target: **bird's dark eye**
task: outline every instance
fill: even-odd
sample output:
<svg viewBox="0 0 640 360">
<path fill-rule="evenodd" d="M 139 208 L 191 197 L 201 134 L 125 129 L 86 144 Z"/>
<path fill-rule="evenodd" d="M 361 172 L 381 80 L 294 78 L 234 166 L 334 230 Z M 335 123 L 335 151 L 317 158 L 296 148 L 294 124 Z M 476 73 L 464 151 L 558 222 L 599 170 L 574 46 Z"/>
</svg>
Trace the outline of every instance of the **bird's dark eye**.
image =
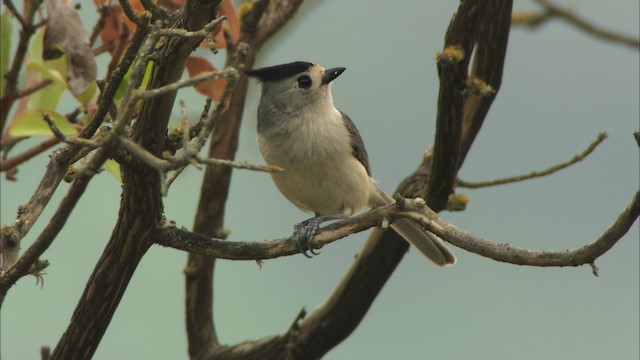
<svg viewBox="0 0 640 360">
<path fill-rule="evenodd" d="M 312 83 L 312 81 L 310 77 L 306 75 L 303 75 L 297 78 L 298 86 L 303 89 L 307 89 L 311 87 Z"/>
</svg>

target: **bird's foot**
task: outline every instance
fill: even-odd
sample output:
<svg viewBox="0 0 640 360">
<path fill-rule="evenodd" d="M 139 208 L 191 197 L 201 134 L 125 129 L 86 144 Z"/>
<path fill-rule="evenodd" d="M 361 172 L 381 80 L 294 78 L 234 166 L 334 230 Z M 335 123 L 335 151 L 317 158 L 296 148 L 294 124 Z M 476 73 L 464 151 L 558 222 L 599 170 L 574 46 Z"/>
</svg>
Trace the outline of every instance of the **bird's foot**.
<svg viewBox="0 0 640 360">
<path fill-rule="evenodd" d="M 334 215 L 330 215 L 316 216 L 299 223 L 294 226 L 294 232 L 290 238 L 293 242 L 299 252 L 309 258 L 313 257 L 306 252 L 309 252 L 313 255 L 317 255 L 320 253 L 315 251 L 314 238 L 319 228 L 320 224 L 327 221 L 343 219 L 346 213 L 342 212 Z"/>
<path fill-rule="evenodd" d="M 298 251 L 308 258 L 313 257 L 306 253 L 309 252 L 313 255 L 317 255 L 320 253 L 315 251 L 314 244 L 313 240 L 318 229 L 322 221 L 319 217 L 314 217 L 299 223 L 294 226 L 294 231 L 291 237 L 291 239 Z"/>
</svg>

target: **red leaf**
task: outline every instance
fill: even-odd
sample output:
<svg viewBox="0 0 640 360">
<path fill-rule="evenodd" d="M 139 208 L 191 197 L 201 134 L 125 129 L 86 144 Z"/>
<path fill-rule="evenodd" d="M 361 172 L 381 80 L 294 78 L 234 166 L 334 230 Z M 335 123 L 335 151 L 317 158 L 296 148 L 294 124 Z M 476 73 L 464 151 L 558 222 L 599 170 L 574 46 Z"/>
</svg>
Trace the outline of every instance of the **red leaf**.
<svg viewBox="0 0 640 360">
<path fill-rule="evenodd" d="M 226 80 L 222 78 L 220 79 L 213 79 L 202 82 L 194 86 L 197 91 L 205 96 L 213 98 L 215 101 L 219 101 L 226 85 Z M 187 59 L 186 65 L 190 79 L 203 72 L 216 71 L 215 67 L 205 58 L 194 56 L 192 56 Z"/>
</svg>

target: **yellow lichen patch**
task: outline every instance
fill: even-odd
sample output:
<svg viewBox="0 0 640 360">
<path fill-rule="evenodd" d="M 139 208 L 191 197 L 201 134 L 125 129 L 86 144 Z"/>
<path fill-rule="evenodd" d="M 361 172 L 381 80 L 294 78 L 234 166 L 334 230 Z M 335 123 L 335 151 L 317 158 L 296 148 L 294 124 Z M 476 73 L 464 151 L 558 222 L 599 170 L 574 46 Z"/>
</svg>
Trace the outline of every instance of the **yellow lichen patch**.
<svg viewBox="0 0 640 360">
<path fill-rule="evenodd" d="M 454 64 L 459 62 L 464 59 L 464 52 L 459 47 L 455 46 L 450 46 L 441 51 L 436 52 L 436 61 L 439 63 Z"/>
<path fill-rule="evenodd" d="M 247 14 L 251 12 L 253 7 L 255 3 L 255 1 L 246 1 L 248 2 L 244 2 L 238 7 L 237 11 L 238 17 L 239 18 L 241 23 L 245 22 L 244 21 L 244 18 Z"/>
<path fill-rule="evenodd" d="M 488 96 L 492 95 L 496 92 L 494 88 L 480 79 L 476 77 L 470 77 L 465 80 L 466 89 L 466 93 L 468 94 L 484 96 Z"/>
</svg>

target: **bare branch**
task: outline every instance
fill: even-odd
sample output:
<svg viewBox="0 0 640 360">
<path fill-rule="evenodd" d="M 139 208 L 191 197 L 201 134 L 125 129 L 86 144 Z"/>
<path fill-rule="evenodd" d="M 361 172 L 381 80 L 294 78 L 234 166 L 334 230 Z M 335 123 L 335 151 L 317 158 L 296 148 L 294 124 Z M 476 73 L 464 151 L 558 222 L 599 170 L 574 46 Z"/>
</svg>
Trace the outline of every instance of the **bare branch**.
<svg viewBox="0 0 640 360">
<path fill-rule="evenodd" d="M 24 89 L 20 89 L 16 91 L 15 98 L 18 99 L 22 97 L 28 96 L 44 88 L 53 83 L 53 79 L 47 78 L 30 87 Z"/>
<path fill-rule="evenodd" d="M 64 135 L 60 129 L 56 125 L 51 118 L 49 114 L 43 114 L 43 120 L 47 123 L 57 140 L 65 143 L 72 144 L 89 147 L 94 149 L 102 145 L 100 142 L 94 141 L 87 139 L 81 138 L 74 136 L 68 136 Z"/>
<path fill-rule="evenodd" d="M 145 16 L 146 14 L 139 13 L 133 9 L 131 5 L 129 0 L 119 0 L 120 4 L 126 16 L 139 27 L 147 25 L 148 18 L 151 16 Z M 147 19 L 144 18 L 147 17 Z"/>
<path fill-rule="evenodd" d="M 11 0 L 3 0 L 3 2 L 7 7 L 14 17 L 17 19 L 21 26 L 23 28 L 27 27 L 31 25 L 20 13 Z"/>
<path fill-rule="evenodd" d="M 506 184 L 537 178 L 549 175 L 566 168 L 581 161 L 593 152 L 597 146 L 601 144 L 607 137 L 607 133 L 600 132 L 597 137 L 584 151 L 570 159 L 546 169 L 538 171 L 533 171 L 529 173 L 506 178 L 480 182 L 469 182 L 458 179 L 457 184 L 458 187 L 467 188 L 480 188 Z"/>
<path fill-rule="evenodd" d="M 178 229 L 172 222 L 167 222 L 164 227 L 162 235 L 157 237 L 159 245 L 171 247 L 210 257 L 232 260 L 262 260 L 300 254 L 293 243 L 287 238 L 263 242 L 249 242 L 229 241 L 214 238 L 190 232 L 184 229 Z M 314 239 L 314 243 L 318 248 L 345 237 L 351 234 L 366 230 L 372 227 L 380 225 L 384 220 L 400 216 L 400 212 L 395 204 L 376 208 L 362 214 L 336 222 L 321 228 Z"/>
<path fill-rule="evenodd" d="M 14 168 L 23 163 L 44 152 L 59 143 L 59 139 L 53 138 L 44 141 L 37 145 L 19 154 L 5 160 L 0 160 L 0 172 L 4 172 Z"/>
<path fill-rule="evenodd" d="M 10 111 L 17 98 L 16 96 L 19 74 L 27 54 L 29 44 L 31 37 L 35 32 L 38 27 L 33 25 L 36 9 L 40 6 L 41 0 L 33 1 L 27 9 L 27 13 L 21 15 L 15 7 L 12 1 L 8 0 L 4 0 L 3 2 L 21 24 L 22 29 L 19 33 L 19 38 L 12 64 L 4 76 L 6 80 L 4 94 L 0 100 L 0 132 L 4 133 L 7 119 Z"/>
<path fill-rule="evenodd" d="M 167 28 L 160 30 L 160 34 L 164 36 L 172 36 L 188 38 L 189 37 L 203 37 L 210 36 L 211 31 L 218 25 L 223 22 L 227 18 L 224 16 L 220 16 L 208 23 L 204 28 L 194 31 L 188 31 L 184 29 Z"/>
<path fill-rule="evenodd" d="M 441 218 L 424 204 L 424 200 L 420 199 L 408 200 L 400 198 L 397 203 L 375 208 L 365 213 L 336 222 L 321 228 L 314 239 L 314 244 L 319 248 L 347 236 L 394 220 L 399 217 L 411 218 L 422 225 L 426 229 L 445 240 L 461 248 L 495 260 L 514 264 L 543 267 L 558 266 L 576 266 L 594 263 L 596 259 L 608 251 L 622 238 L 637 219 L 640 208 L 640 191 L 635 194 L 631 202 L 621 213 L 613 224 L 596 240 L 580 248 L 557 251 L 533 250 L 513 246 L 506 243 L 498 243 L 483 239 L 456 227 Z M 161 235 L 157 237 L 158 244 L 207 256 L 231 260 L 262 260 L 299 254 L 292 241 L 287 238 L 263 242 L 240 242 L 217 239 L 189 232 L 183 229 L 177 229 L 173 223 L 167 221 Z"/>
<path fill-rule="evenodd" d="M 185 276 L 186 284 L 186 317 L 189 354 L 193 359 L 220 349 L 214 325 L 212 309 L 213 277 L 214 259 L 190 253 L 187 266 L 191 271 Z M 301 4 L 303 0 L 259 0 L 252 2 L 247 12 L 241 14 L 241 20 L 239 43 L 249 43 L 249 48 L 242 63 L 249 69 L 253 66 L 257 53 L 264 43 L 290 19 Z M 195 232 L 212 236 L 219 236 L 223 235 L 225 207 L 230 185 L 231 169 L 227 167 L 207 167 L 205 174 L 193 228 Z M 215 115 L 215 122 L 206 121 L 201 128 L 210 128 L 201 131 L 198 123 L 194 128 L 199 137 L 206 138 L 202 133 L 208 133 L 215 127 L 210 143 L 208 157 L 222 159 L 233 160 L 238 146 L 240 128 L 247 90 L 247 79 L 241 77 L 225 112 Z M 227 64 L 236 62 L 238 51 L 232 53 L 227 51 Z"/>
<path fill-rule="evenodd" d="M 614 32 L 600 27 L 576 15 L 574 10 L 570 8 L 564 9 L 546 0 L 535 0 L 544 9 L 540 12 L 515 13 L 513 25 L 523 24 L 532 27 L 536 27 L 553 18 L 559 18 L 568 22 L 577 28 L 595 37 L 634 48 L 640 48 L 640 40 L 632 37 Z"/>
<path fill-rule="evenodd" d="M 243 169 L 256 171 L 269 172 L 269 173 L 280 172 L 286 171 L 286 169 L 273 165 L 258 165 L 249 163 L 245 161 L 234 161 L 222 159 L 206 158 L 197 158 L 194 160 L 198 163 L 213 166 L 226 166 L 239 169 Z"/>
<path fill-rule="evenodd" d="M 434 233 L 450 243 L 466 250 L 498 261 L 521 265 L 544 267 L 553 267 L 576 266 L 594 263 L 596 259 L 613 247 L 628 231 L 637 219 L 640 211 L 640 192 L 636 192 L 633 198 L 611 226 L 604 231 L 602 235 L 592 242 L 579 248 L 556 251 L 526 249 L 504 243 L 498 243 L 483 239 L 457 228 L 441 219 L 427 208 L 427 215 L 428 221 L 420 216 L 410 216 Z"/>
<path fill-rule="evenodd" d="M 94 156 L 76 173 L 76 178 L 66 195 L 59 204 L 58 208 L 48 224 L 42 232 L 34 242 L 15 263 L 5 271 L 0 274 L 0 304 L 2 303 L 8 289 L 21 277 L 28 274 L 31 267 L 50 245 L 63 227 L 72 211 L 85 190 L 90 180 L 98 171 L 106 159 L 106 152 L 98 153 Z"/>
<path fill-rule="evenodd" d="M 143 91 L 136 94 L 136 97 L 140 99 L 145 99 L 155 97 L 171 91 L 175 91 L 181 88 L 192 86 L 207 80 L 232 77 L 236 78 L 239 76 L 237 70 L 233 68 L 229 68 L 218 71 L 204 72 L 188 79 L 182 80 L 159 88 Z"/>
</svg>

